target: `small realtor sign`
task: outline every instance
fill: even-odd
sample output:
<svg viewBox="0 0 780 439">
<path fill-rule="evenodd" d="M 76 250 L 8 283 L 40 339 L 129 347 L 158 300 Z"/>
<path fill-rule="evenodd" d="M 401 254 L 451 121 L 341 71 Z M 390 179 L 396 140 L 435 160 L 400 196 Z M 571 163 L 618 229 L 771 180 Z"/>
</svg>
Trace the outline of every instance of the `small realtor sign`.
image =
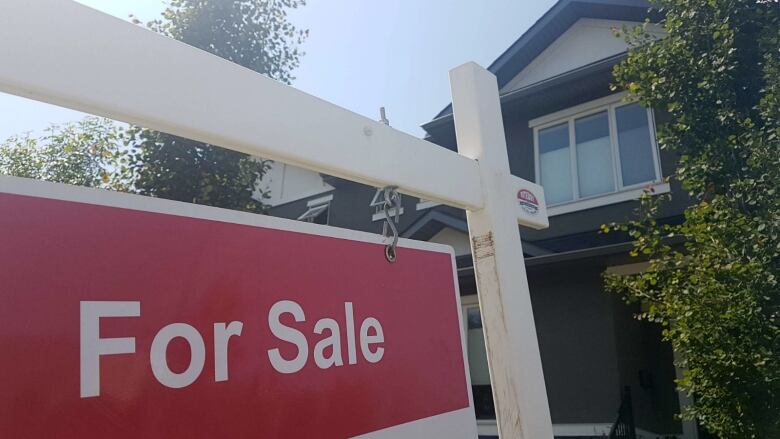
<svg viewBox="0 0 780 439">
<path fill-rule="evenodd" d="M 0 438 L 217 438 L 476 437 L 476 425 L 470 392 L 453 255 L 449 247 L 401 239 L 396 263 L 385 261 L 381 236 L 170 201 L 0 176 Z"/>
</svg>

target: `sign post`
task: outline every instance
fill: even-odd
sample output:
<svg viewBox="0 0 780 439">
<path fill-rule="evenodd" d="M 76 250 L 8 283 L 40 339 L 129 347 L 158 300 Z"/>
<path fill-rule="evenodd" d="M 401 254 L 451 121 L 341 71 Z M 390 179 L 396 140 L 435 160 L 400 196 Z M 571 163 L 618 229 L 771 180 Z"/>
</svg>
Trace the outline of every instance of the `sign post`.
<svg viewBox="0 0 780 439">
<path fill-rule="evenodd" d="M 503 437 L 529 439 L 553 437 L 517 223 L 537 228 L 548 227 L 543 192 L 539 186 L 510 175 L 495 79 L 490 73 L 472 63 L 453 70 L 451 77 L 456 131 L 460 155 L 301 92 L 212 55 L 67 0 L 5 0 L 0 3 L 0 49 L 7 62 L 0 63 L 0 90 L 264 157 L 378 187 L 395 186 L 401 192 L 467 210 L 499 428 Z"/>
<path fill-rule="evenodd" d="M 467 211 L 468 224 L 492 387 L 500 436 L 511 438 L 552 438 L 552 433 L 548 404 L 518 226 L 518 221 L 537 228 L 547 226 L 546 209 L 541 188 L 510 175 L 508 158 L 496 80 L 495 76 L 472 62 L 455 69 L 450 73 L 456 134 L 459 153 L 479 162 L 485 205 L 483 209 Z"/>
</svg>

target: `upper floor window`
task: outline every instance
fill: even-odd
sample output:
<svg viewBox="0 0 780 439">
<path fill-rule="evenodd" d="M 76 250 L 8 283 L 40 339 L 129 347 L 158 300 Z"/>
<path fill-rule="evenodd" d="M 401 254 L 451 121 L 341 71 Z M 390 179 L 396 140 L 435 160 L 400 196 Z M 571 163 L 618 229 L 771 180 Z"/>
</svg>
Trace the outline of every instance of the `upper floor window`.
<svg viewBox="0 0 780 439">
<path fill-rule="evenodd" d="M 307 210 L 296 219 L 303 221 L 324 225 L 329 224 L 330 204 L 333 199 L 333 195 L 329 195 L 324 197 L 318 198 L 307 202 Z"/>
<path fill-rule="evenodd" d="M 548 206 L 556 206 L 581 200 L 598 198 L 643 187 L 659 181 L 661 177 L 652 110 L 641 107 L 638 103 L 626 103 L 621 100 L 624 94 L 615 95 L 531 121 L 534 133 L 537 181 L 543 186 Z"/>
</svg>

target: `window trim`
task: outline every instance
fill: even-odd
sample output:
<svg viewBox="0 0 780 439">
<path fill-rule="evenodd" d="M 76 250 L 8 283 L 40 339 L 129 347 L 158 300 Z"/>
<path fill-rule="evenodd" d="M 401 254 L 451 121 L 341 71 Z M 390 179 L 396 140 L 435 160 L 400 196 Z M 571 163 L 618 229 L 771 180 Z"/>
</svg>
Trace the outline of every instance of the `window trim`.
<svg viewBox="0 0 780 439">
<path fill-rule="evenodd" d="M 528 125 L 533 131 L 535 178 L 536 183 L 541 185 L 540 174 L 539 131 L 546 128 L 566 124 L 568 128 L 573 200 L 548 205 L 548 217 L 639 198 L 646 188 L 651 187 L 656 194 L 669 192 L 669 185 L 663 181 L 659 150 L 657 142 L 655 117 L 652 109 L 646 108 L 655 176 L 655 180 L 623 186 L 617 131 L 616 115 L 615 110 L 624 106 L 634 104 L 637 100 L 627 100 L 628 92 L 621 92 L 530 120 Z M 576 143 L 574 125 L 576 119 L 599 113 L 607 111 L 610 138 L 614 191 L 586 197 L 580 197 L 579 182 L 577 171 Z"/>
<path fill-rule="evenodd" d="M 386 217 L 386 215 L 384 211 L 380 211 L 373 214 L 372 215 L 372 221 L 375 222 L 380 220 L 384 220 Z M 393 217 L 397 214 L 395 214 L 396 209 L 395 207 L 388 209 L 388 212 L 392 218 Z M 398 216 L 403 215 L 404 211 L 404 207 L 401 207 Z"/>
<path fill-rule="evenodd" d="M 671 192 L 670 183 L 658 182 L 649 183 L 637 188 L 576 200 L 558 204 L 548 207 L 547 212 L 549 217 L 600 207 L 633 200 L 639 200 L 643 193 L 647 190 L 651 190 L 653 195 L 658 195 Z"/>
<path fill-rule="evenodd" d="M 312 207 L 323 204 L 327 203 L 333 200 L 333 194 L 332 194 L 314 199 L 307 201 L 307 207 Z"/>
<path fill-rule="evenodd" d="M 329 225 L 331 201 L 332 197 L 329 199 L 325 200 L 318 203 L 307 203 L 307 210 L 297 218 L 297 220 L 306 222 L 313 223 L 316 218 L 324 213 L 326 215 L 325 220 L 325 225 Z M 312 201 L 318 201 L 317 199 Z"/>
<path fill-rule="evenodd" d="M 416 210 L 418 211 L 422 210 L 427 209 L 441 205 L 441 203 L 421 198 L 419 198 L 419 200 L 417 204 L 416 205 Z"/>
</svg>

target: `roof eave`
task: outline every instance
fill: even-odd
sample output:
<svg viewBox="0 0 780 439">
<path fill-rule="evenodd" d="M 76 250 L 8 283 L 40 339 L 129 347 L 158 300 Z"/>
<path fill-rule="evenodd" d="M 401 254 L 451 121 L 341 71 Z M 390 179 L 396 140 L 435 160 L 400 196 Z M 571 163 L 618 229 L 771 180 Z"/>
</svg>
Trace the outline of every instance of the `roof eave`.
<svg viewBox="0 0 780 439">
<path fill-rule="evenodd" d="M 561 85 L 563 83 L 570 82 L 604 69 L 610 68 L 623 60 L 626 56 L 626 52 L 618 54 L 558 75 L 557 75 L 500 95 L 500 101 L 502 105 L 508 104 L 529 95 L 539 93 L 549 88 Z M 447 113 L 420 126 L 430 135 L 429 130 L 439 127 L 447 123 L 451 123 L 453 119 L 453 113 Z"/>
</svg>

